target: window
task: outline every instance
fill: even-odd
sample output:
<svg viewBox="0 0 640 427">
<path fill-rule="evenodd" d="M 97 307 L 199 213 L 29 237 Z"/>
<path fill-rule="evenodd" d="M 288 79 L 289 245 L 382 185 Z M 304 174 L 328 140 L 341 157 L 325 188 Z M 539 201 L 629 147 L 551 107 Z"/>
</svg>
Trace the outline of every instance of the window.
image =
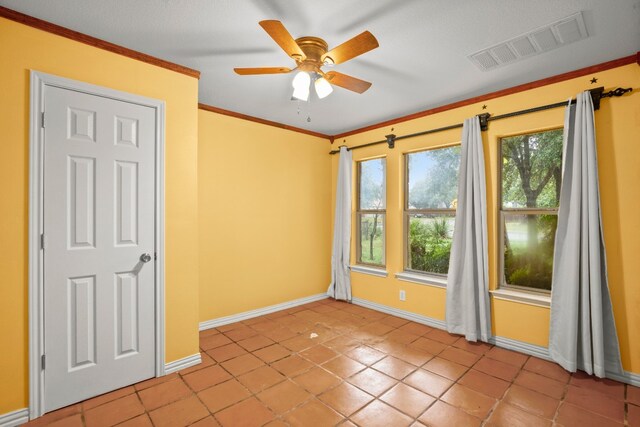
<svg viewBox="0 0 640 427">
<path fill-rule="evenodd" d="M 384 158 L 357 162 L 358 193 L 357 200 L 357 263 L 378 266 L 385 266 L 385 230 L 386 208 L 386 162 Z"/>
<path fill-rule="evenodd" d="M 405 155 L 405 207 L 404 211 L 405 227 L 405 270 L 439 275 L 446 275 L 448 270 L 457 199 L 457 185 L 460 160 L 460 145 L 412 153 Z"/>
<path fill-rule="evenodd" d="M 502 138 L 500 142 L 501 167 L 500 172 L 500 210 L 502 286 L 525 288 L 529 290 L 550 291 L 552 274 L 554 246 L 562 172 L 561 167 L 563 130 L 558 129 L 549 131 Z"/>
</svg>

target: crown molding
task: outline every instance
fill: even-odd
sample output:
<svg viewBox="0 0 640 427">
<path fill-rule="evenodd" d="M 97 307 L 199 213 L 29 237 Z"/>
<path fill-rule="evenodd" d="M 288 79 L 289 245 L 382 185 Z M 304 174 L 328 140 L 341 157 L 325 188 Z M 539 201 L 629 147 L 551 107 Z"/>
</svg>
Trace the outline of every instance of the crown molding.
<svg viewBox="0 0 640 427">
<path fill-rule="evenodd" d="M 100 39 L 34 17 L 0 6 L 0 17 L 10 20 L 44 31 L 120 55 L 166 69 L 199 79 L 200 77 L 200 71 L 177 64 L 137 51 Z"/>
<path fill-rule="evenodd" d="M 316 132 L 280 123 L 236 112 L 205 104 L 199 102 L 198 107 L 199 109 L 236 118 L 279 128 L 305 134 L 321 138 L 326 139 L 332 142 L 331 136 L 326 134 Z"/>
<path fill-rule="evenodd" d="M 537 88 L 583 76 L 615 68 L 634 63 L 640 64 L 640 51 L 636 54 L 572 71 L 504 89 L 433 108 L 392 119 L 331 136 L 334 140 L 350 136 L 372 130 L 390 126 L 400 123 L 454 109 L 473 104 Z"/>
</svg>

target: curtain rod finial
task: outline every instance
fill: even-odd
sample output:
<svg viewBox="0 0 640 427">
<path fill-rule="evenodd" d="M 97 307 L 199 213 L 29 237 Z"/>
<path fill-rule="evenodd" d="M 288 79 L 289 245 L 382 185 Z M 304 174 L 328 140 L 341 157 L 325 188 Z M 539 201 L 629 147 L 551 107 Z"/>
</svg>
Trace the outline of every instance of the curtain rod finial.
<svg viewBox="0 0 640 427">
<path fill-rule="evenodd" d="M 633 88 L 623 88 L 619 87 L 615 89 L 611 90 L 607 92 L 604 92 L 604 87 L 598 87 L 600 88 L 591 89 L 590 91 L 594 107 L 594 110 L 598 110 L 600 107 L 600 102 L 602 98 L 611 97 L 622 97 L 625 93 L 632 92 Z"/>
</svg>

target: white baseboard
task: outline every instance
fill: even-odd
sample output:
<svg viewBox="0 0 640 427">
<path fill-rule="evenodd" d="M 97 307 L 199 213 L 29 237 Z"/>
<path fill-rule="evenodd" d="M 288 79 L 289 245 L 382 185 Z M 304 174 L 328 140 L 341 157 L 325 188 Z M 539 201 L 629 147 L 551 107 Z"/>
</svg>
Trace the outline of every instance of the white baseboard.
<svg viewBox="0 0 640 427">
<path fill-rule="evenodd" d="M 493 336 L 489 339 L 489 343 L 500 347 L 533 356 L 550 361 L 552 360 L 546 347 L 544 347 L 504 337 Z"/>
<path fill-rule="evenodd" d="M 25 408 L 4 414 L 0 414 L 0 427 L 15 427 L 27 423 L 29 420 L 29 408 Z"/>
<path fill-rule="evenodd" d="M 241 321 L 290 308 L 328 298 L 327 293 L 323 293 L 314 295 L 262 308 L 227 316 L 200 322 L 199 329 L 201 331 Z"/>
<path fill-rule="evenodd" d="M 627 371 L 622 371 L 624 372 L 620 374 L 609 372 L 606 373 L 606 377 L 617 381 L 622 382 L 638 387 L 640 387 L 640 374 L 635 373 Z"/>
<path fill-rule="evenodd" d="M 373 302 L 363 299 L 354 297 L 351 301 L 355 304 L 419 323 L 440 329 L 446 330 L 446 325 L 444 321 Z M 499 347 L 515 351 L 547 360 L 551 360 L 548 349 L 544 347 L 504 337 L 493 336 L 488 342 Z M 607 371 L 606 377 L 614 380 L 636 386 L 640 386 L 640 374 L 624 371 L 622 375 Z"/>
<path fill-rule="evenodd" d="M 355 304 L 398 317 L 417 322 L 429 326 L 440 329 L 446 329 L 445 321 L 432 318 L 407 311 L 384 305 L 359 298 L 354 297 L 351 301 Z"/>
<path fill-rule="evenodd" d="M 184 369 L 194 366 L 201 363 L 201 354 L 197 353 L 178 360 L 173 361 L 165 364 L 165 375 L 167 375 L 178 371 Z"/>
</svg>

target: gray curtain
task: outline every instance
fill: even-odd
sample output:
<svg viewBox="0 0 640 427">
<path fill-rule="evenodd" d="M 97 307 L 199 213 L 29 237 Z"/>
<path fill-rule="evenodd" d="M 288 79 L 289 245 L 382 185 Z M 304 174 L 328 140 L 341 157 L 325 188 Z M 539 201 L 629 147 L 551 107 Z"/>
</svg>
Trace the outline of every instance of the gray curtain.
<svg viewBox="0 0 640 427">
<path fill-rule="evenodd" d="M 488 257 L 486 201 L 486 180 L 482 138 L 478 116 L 464 121 L 461 149 L 461 157 L 458 186 L 458 199 L 448 275 L 446 299 L 446 324 L 448 332 L 464 335 L 468 341 L 487 341 L 491 336 L 490 307 L 488 289 Z"/>
<path fill-rule="evenodd" d="M 606 260 L 600 208 L 597 158 L 595 140 L 594 115 L 592 100 L 589 91 L 577 95 L 576 105 L 568 107 L 565 115 L 563 171 L 554 256 L 549 343 L 549 351 L 551 358 L 569 371 L 574 372 L 578 369 L 604 378 L 606 371 L 622 373 L 619 347 L 608 286 Z"/>
<path fill-rule="evenodd" d="M 350 301 L 352 299 L 349 268 L 350 262 L 351 214 L 352 172 L 352 153 L 345 147 L 341 147 L 339 156 L 339 160 L 336 196 L 336 206 L 335 210 L 333 242 L 331 264 L 331 281 L 327 293 L 331 297 L 341 300 Z"/>
</svg>

